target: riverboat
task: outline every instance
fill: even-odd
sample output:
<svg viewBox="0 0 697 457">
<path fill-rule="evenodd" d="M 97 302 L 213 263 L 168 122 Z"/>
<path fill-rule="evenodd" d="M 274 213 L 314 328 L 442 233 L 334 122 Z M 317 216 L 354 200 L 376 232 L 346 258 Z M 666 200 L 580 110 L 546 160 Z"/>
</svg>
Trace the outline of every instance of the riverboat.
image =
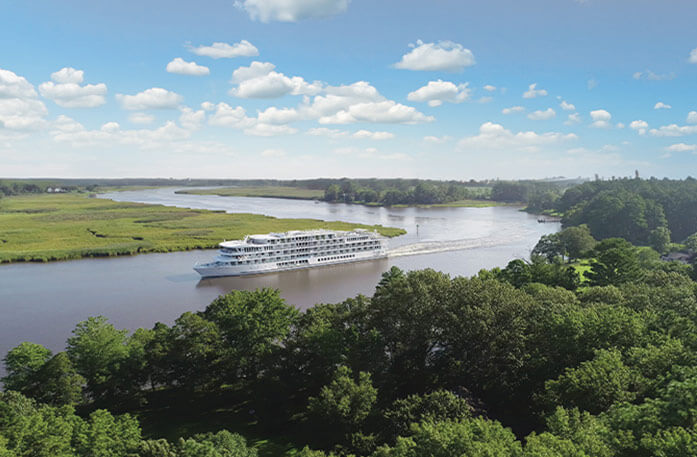
<svg viewBox="0 0 697 457">
<path fill-rule="evenodd" d="M 237 241 L 225 241 L 219 244 L 218 255 L 213 262 L 194 265 L 194 270 L 204 277 L 237 276 L 267 273 L 336 264 L 378 259 L 387 257 L 387 240 L 376 232 L 372 232 L 362 229 L 356 229 L 352 231 L 337 231 L 321 229 L 306 231 L 291 231 L 283 233 L 272 233 L 264 235 L 252 235 Z"/>
</svg>

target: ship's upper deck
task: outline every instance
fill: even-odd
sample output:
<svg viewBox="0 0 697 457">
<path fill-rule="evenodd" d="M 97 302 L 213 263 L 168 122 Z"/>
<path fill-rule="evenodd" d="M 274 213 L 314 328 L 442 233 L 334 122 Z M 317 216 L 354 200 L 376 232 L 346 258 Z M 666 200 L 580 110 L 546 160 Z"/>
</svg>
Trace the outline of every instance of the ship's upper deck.
<svg viewBox="0 0 697 457">
<path fill-rule="evenodd" d="M 352 235 L 359 236 L 368 236 L 371 238 L 382 238 L 377 232 L 373 232 L 363 229 L 355 229 L 351 231 L 341 231 L 322 229 L 314 229 L 316 230 L 299 231 L 299 230 L 280 233 L 273 233 L 247 236 L 243 240 L 225 241 L 218 245 L 222 248 L 232 248 L 247 247 L 251 245 L 274 245 L 312 240 L 321 240 L 341 238 L 346 238 Z"/>
</svg>

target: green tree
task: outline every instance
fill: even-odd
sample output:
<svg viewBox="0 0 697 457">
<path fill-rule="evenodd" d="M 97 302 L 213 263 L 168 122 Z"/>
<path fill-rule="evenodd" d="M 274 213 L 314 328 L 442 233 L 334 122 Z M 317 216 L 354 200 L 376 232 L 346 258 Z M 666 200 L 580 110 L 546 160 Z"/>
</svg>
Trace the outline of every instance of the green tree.
<svg viewBox="0 0 697 457">
<path fill-rule="evenodd" d="M 583 257 L 588 251 L 592 250 L 597 242 L 592 236 L 589 227 L 586 225 L 580 225 L 580 226 L 564 228 L 558 235 L 559 241 L 563 247 L 563 249 L 567 254 L 570 260 L 577 259 Z"/>
<path fill-rule="evenodd" d="M 121 364 L 126 360 L 128 354 L 127 339 L 127 330 L 116 330 L 103 316 L 89 318 L 77 324 L 72 336 L 67 340 L 67 353 L 77 372 L 85 378 L 88 392 L 92 395 L 95 400 L 113 400 L 116 394 L 118 378 L 116 376 Z"/>
<path fill-rule="evenodd" d="M 686 238 L 684 243 L 687 249 L 688 249 L 692 252 L 697 252 L 697 233 L 694 233 Z"/>
<path fill-rule="evenodd" d="M 595 248 L 598 253 L 597 260 L 591 261 L 591 270 L 584 273 L 593 286 L 619 285 L 625 283 L 638 281 L 643 277 L 643 273 L 640 267 L 638 256 L 635 249 L 625 240 L 615 238 L 604 240 Z"/>
<path fill-rule="evenodd" d="M 289 334 L 291 326 L 298 318 L 298 311 L 283 300 L 278 290 L 261 289 L 254 291 L 233 291 L 214 300 L 206 309 L 203 315 L 206 319 L 215 323 L 220 330 L 223 341 L 223 347 L 226 367 L 232 369 L 232 380 L 240 378 L 255 380 L 263 368 L 264 362 L 272 353 L 280 348 L 281 341 Z"/>
<path fill-rule="evenodd" d="M 86 380 L 78 374 L 68 356 L 65 352 L 60 352 L 50 359 L 40 368 L 36 374 L 36 386 L 26 395 L 28 395 L 40 402 L 55 406 L 68 405 L 75 405 L 82 402 L 83 398 L 82 390 Z"/>
<path fill-rule="evenodd" d="M 2 380 L 6 390 L 14 390 L 23 393 L 31 392 L 35 387 L 37 373 L 41 368 L 51 357 L 51 351 L 43 346 L 38 344 L 28 342 L 24 342 L 9 351 L 3 360 L 7 374 Z"/>
<path fill-rule="evenodd" d="M 374 453 L 372 457 L 449 457 L 456 456 L 479 457 L 513 457 L 522 455 L 522 447 L 511 430 L 503 427 L 500 423 L 479 418 L 475 418 L 464 421 L 426 422 L 414 425 L 411 436 L 398 438 L 396 443 L 393 447 L 383 446 Z"/>
<path fill-rule="evenodd" d="M 658 252 L 662 254 L 666 253 L 670 244 L 671 240 L 671 236 L 669 228 L 664 227 L 657 227 L 650 232 L 648 239 L 649 245 Z"/>
<path fill-rule="evenodd" d="M 384 412 L 384 416 L 388 424 L 388 436 L 393 441 L 399 436 L 406 436 L 410 433 L 410 425 L 424 421 L 437 422 L 451 420 L 457 421 L 472 417 L 472 409 L 465 399 L 458 397 L 451 392 L 443 390 L 439 390 L 425 395 L 411 395 L 403 399 L 396 400 L 389 409 Z"/>
<path fill-rule="evenodd" d="M 560 257 L 563 259 L 566 254 L 565 248 L 558 233 L 555 234 L 543 235 L 533 249 L 532 254 L 534 256 L 541 256 L 545 258 L 550 262 L 554 262 L 556 258 Z"/>
</svg>

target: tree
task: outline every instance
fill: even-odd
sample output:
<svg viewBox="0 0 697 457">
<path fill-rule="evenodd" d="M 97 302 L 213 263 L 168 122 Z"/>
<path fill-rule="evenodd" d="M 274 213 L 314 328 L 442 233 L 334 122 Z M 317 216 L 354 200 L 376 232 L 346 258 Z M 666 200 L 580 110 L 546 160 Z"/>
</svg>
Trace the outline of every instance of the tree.
<svg viewBox="0 0 697 457">
<path fill-rule="evenodd" d="M 604 240 L 596 246 L 597 260 L 591 261 L 591 270 L 584 273 L 593 286 L 618 285 L 629 282 L 635 282 L 641 279 L 643 275 L 639 264 L 639 260 L 636 252 L 632 245 L 624 240 L 616 238 L 613 238 Z"/>
<path fill-rule="evenodd" d="M 324 198 L 326 201 L 333 202 L 339 201 L 341 198 L 341 190 L 339 186 L 335 184 L 331 184 L 333 185 L 328 186 L 325 191 Z"/>
<path fill-rule="evenodd" d="M 697 252 L 697 233 L 693 233 L 693 234 L 686 238 L 685 242 L 684 243 L 687 249 L 688 249 L 692 252 Z"/>
<path fill-rule="evenodd" d="M 41 368 L 51 357 L 51 351 L 43 346 L 38 344 L 28 342 L 24 342 L 19 345 L 8 352 L 7 356 L 3 359 L 7 374 L 2 380 L 6 390 L 14 390 L 23 393 L 32 391 L 36 386 L 36 374 Z"/>
<path fill-rule="evenodd" d="M 575 227 L 569 227 L 559 232 L 558 237 L 563 249 L 567 254 L 570 260 L 580 258 L 594 247 L 597 242 L 592 236 L 589 228 L 586 224 Z"/>
<path fill-rule="evenodd" d="M 440 390 L 424 395 L 411 395 L 403 399 L 396 400 L 388 410 L 384 412 L 384 416 L 388 423 L 387 434 L 392 442 L 399 436 L 407 436 L 410 432 L 411 425 L 425 421 L 436 422 L 451 420 L 458 421 L 472 417 L 472 408 L 465 400 L 448 391 Z"/>
<path fill-rule="evenodd" d="M 522 447 L 511 430 L 503 427 L 500 423 L 480 418 L 475 418 L 463 421 L 425 422 L 413 426 L 411 436 L 398 438 L 396 444 L 392 447 L 386 446 L 379 448 L 372 457 L 449 457 L 456 456 L 479 457 L 514 457 L 522 455 Z"/>
<path fill-rule="evenodd" d="M 670 244 L 671 240 L 671 236 L 669 228 L 664 227 L 658 227 L 650 232 L 648 240 L 650 246 L 658 252 L 662 254 L 666 253 Z"/>
<path fill-rule="evenodd" d="M 127 341 L 127 330 L 116 330 L 113 325 L 109 324 L 104 316 L 90 318 L 77 324 L 72 336 L 67 340 L 67 353 L 77 372 L 86 379 L 88 393 L 92 395 L 95 400 L 102 400 L 113 399 L 117 388 L 115 375 L 118 371 L 122 362 L 126 359 L 128 354 Z"/>
<path fill-rule="evenodd" d="M 541 256 L 546 258 L 550 262 L 554 262 L 557 257 L 561 257 L 563 259 L 566 254 L 565 248 L 558 233 L 555 234 L 543 235 L 533 249 L 532 254 L 534 256 Z"/>
<path fill-rule="evenodd" d="M 206 309 L 203 315 L 207 320 L 215 323 L 220 330 L 223 341 L 224 361 L 232 376 L 231 381 L 240 377 L 249 380 L 255 380 L 262 370 L 265 359 L 280 347 L 280 342 L 289 334 L 291 326 L 297 319 L 299 313 L 294 307 L 287 305 L 280 295 L 279 291 L 265 288 L 251 292 L 247 291 L 233 291 L 214 300 Z"/>
<path fill-rule="evenodd" d="M 318 396 L 309 398 L 307 410 L 310 417 L 315 420 L 314 424 L 324 430 L 329 443 L 343 442 L 347 443 L 351 441 L 351 436 L 360 431 L 361 427 L 371 413 L 377 398 L 377 389 L 373 387 L 370 374 L 360 371 L 356 380 L 353 379 L 351 370 L 347 367 L 341 365 L 335 372 L 334 381 L 322 388 Z"/>
<path fill-rule="evenodd" d="M 40 402 L 55 406 L 68 405 L 75 405 L 83 401 L 83 397 L 82 390 L 86 380 L 78 374 L 68 356 L 65 352 L 60 352 L 50 359 L 40 368 L 36 374 L 36 386 L 28 395 Z"/>
</svg>

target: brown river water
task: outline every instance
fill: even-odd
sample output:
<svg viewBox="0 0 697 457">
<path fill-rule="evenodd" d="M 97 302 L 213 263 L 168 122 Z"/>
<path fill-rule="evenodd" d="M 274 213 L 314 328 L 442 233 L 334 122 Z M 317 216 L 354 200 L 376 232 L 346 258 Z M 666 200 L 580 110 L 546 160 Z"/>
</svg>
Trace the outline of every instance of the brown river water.
<svg viewBox="0 0 697 457">
<path fill-rule="evenodd" d="M 371 295 L 383 272 L 394 266 L 407 270 L 431 268 L 456 276 L 471 276 L 483 268 L 502 267 L 515 258 L 526 258 L 541 236 L 559 230 L 558 223 L 538 223 L 537 218 L 512 207 L 470 208 L 379 208 L 298 200 L 259 198 L 179 195 L 171 188 L 103 194 L 102 198 L 241 213 L 256 213 L 279 217 L 324 219 L 406 228 L 408 234 L 390 240 L 390 255 L 387 259 L 238 278 L 201 279 L 192 269 L 193 263 L 208 261 L 216 255 L 214 250 L 89 259 L 41 264 L 21 263 L 0 266 L 0 358 L 23 340 L 42 344 L 56 351 L 62 350 L 76 323 L 90 316 L 104 315 L 118 328 L 152 327 L 158 321 L 170 324 L 183 312 L 201 310 L 215 297 L 235 289 L 251 290 L 263 287 L 278 288 L 285 300 L 303 310 L 317 303 L 332 303 L 360 294 Z"/>
</svg>

